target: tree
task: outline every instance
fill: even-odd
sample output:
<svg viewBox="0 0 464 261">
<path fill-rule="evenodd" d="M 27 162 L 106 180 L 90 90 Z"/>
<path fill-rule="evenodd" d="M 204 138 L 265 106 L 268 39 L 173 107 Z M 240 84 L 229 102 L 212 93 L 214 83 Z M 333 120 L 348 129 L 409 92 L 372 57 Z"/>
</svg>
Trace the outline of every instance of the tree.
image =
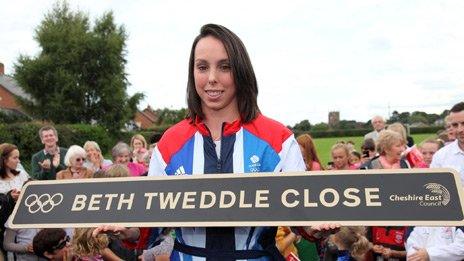
<svg viewBox="0 0 464 261">
<path fill-rule="evenodd" d="M 139 102 L 143 99 L 144 95 L 139 92 L 130 97 L 126 91 L 129 84 L 125 72 L 126 58 L 126 42 L 127 37 L 124 27 L 115 25 L 112 12 L 103 14 L 95 23 L 92 29 L 87 15 L 80 11 L 72 12 L 67 3 L 63 2 L 55 5 L 36 29 L 34 38 L 42 49 L 36 57 L 21 55 L 15 65 L 15 78 L 25 91 L 33 97 L 31 101 L 20 99 L 22 106 L 35 118 L 60 123 L 99 123 L 111 131 L 118 131 L 134 116 Z"/>
<path fill-rule="evenodd" d="M 329 130 L 329 128 L 328 124 L 322 122 L 320 123 L 315 124 L 312 128 L 313 131 L 325 131 Z"/>
<path fill-rule="evenodd" d="M 162 109 L 159 109 L 154 112 L 158 115 L 158 119 L 157 124 L 160 125 L 172 125 L 179 122 L 187 117 L 187 109 L 183 108 L 179 110 L 173 110 L 166 108 Z"/>
<path fill-rule="evenodd" d="M 305 119 L 307 120 L 304 120 L 296 124 L 295 125 L 293 128 L 295 130 L 301 131 L 303 132 L 311 130 L 311 125 L 309 121 L 309 120 Z"/>
</svg>

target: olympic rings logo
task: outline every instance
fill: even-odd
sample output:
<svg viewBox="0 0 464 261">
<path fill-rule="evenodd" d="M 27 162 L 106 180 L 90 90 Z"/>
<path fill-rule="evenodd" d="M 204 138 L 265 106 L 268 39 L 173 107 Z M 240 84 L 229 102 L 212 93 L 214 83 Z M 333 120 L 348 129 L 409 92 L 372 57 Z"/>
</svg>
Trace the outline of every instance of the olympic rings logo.
<svg viewBox="0 0 464 261">
<path fill-rule="evenodd" d="M 52 196 L 50 194 L 46 193 L 40 196 L 40 197 L 36 194 L 32 194 L 27 197 L 25 201 L 25 206 L 29 208 L 28 209 L 31 214 L 37 213 L 39 210 L 43 213 L 47 213 L 51 211 L 54 207 L 60 204 L 63 200 L 63 194 L 59 193 L 57 193 Z"/>
</svg>

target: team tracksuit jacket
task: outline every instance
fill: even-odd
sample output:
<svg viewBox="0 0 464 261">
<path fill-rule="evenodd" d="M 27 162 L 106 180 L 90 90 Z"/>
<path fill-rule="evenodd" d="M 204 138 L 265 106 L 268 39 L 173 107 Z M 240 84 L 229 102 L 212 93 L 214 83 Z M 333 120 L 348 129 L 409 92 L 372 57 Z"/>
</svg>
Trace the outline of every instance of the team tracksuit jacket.
<svg viewBox="0 0 464 261">
<path fill-rule="evenodd" d="M 281 124 L 262 115 L 252 121 L 244 124 L 239 120 L 229 123 L 224 123 L 221 137 L 220 158 L 216 154 L 215 144 L 206 125 L 199 119 L 192 121 L 188 119 L 184 120 L 167 130 L 157 145 L 153 153 L 149 169 L 149 176 L 172 175 L 183 175 L 221 173 L 245 173 L 262 172 L 305 171 L 305 165 L 298 145 L 291 131 Z M 242 259 L 271 260 L 279 255 L 274 242 L 276 228 L 262 227 L 234 227 L 230 228 L 184 228 L 176 229 L 176 241 L 175 250 L 171 256 L 171 260 L 229 260 Z"/>
</svg>

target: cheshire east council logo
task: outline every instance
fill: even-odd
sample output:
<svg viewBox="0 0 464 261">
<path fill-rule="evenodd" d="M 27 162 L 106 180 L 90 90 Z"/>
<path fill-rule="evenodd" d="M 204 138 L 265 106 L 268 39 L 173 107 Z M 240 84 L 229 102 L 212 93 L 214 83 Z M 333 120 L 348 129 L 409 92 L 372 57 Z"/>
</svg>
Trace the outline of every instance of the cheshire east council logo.
<svg viewBox="0 0 464 261">
<path fill-rule="evenodd" d="M 437 198 L 440 199 L 441 199 L 441 203 L 445 206 L 450 202 L 450 194 L 446 187 L 443 186 L 443 185 L 436 183 L 429 183 L 423 186 L 431 192 L 429 193 L 432 193 L 440 197 Z"/>
</svg>

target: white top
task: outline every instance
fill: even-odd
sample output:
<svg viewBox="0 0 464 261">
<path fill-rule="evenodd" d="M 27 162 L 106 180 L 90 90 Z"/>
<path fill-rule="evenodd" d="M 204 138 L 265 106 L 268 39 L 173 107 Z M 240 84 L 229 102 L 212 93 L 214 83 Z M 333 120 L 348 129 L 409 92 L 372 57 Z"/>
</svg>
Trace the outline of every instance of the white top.
<svg viewBox="0 0 464 261">
<path fill-rule="evenodd" d="M 19 169 L 20 173 L 12 179 L 6 180 L 0 180 L 0 193 L 6 194 L 8 192 L 13 189 L 21 190 L 22 187 L 25 182 L 29 179 L 29 175 L 26 171 Z"/>
<path fill-rule="evenodd" d="M 437 151 L 434 155 L 431 163 L 430 168 L 450 168 L 454 169 L 459 173 L 461 178 L 462 184 L 464 184 L 464 151 L 460 148 L 458 144 L 458 140 L 455 141 Z"/>
<path fill-rule="evenodd" d="M 406 243 L 406 247 L 407 255 L 409 256 L 415 252 L 414 247 L 419 248 L 425 248 L 430 258 L 430 261 L 451 261 L 456 260 L 456 261 L 464 259 L 464 233 L 461 228 L 451 227 L 415 227 L 411 233 Z"/>
<path fill-rule="evenodd" d="M 372 131 L 368 133 L 364 136 L 364 140 L 369 139 L 369 138 L 375 140 L 373 141 L 377 141 L 377 140 L 379 136 L 379 132 L 375 130 L 373 131 Z"/>
</svg>

